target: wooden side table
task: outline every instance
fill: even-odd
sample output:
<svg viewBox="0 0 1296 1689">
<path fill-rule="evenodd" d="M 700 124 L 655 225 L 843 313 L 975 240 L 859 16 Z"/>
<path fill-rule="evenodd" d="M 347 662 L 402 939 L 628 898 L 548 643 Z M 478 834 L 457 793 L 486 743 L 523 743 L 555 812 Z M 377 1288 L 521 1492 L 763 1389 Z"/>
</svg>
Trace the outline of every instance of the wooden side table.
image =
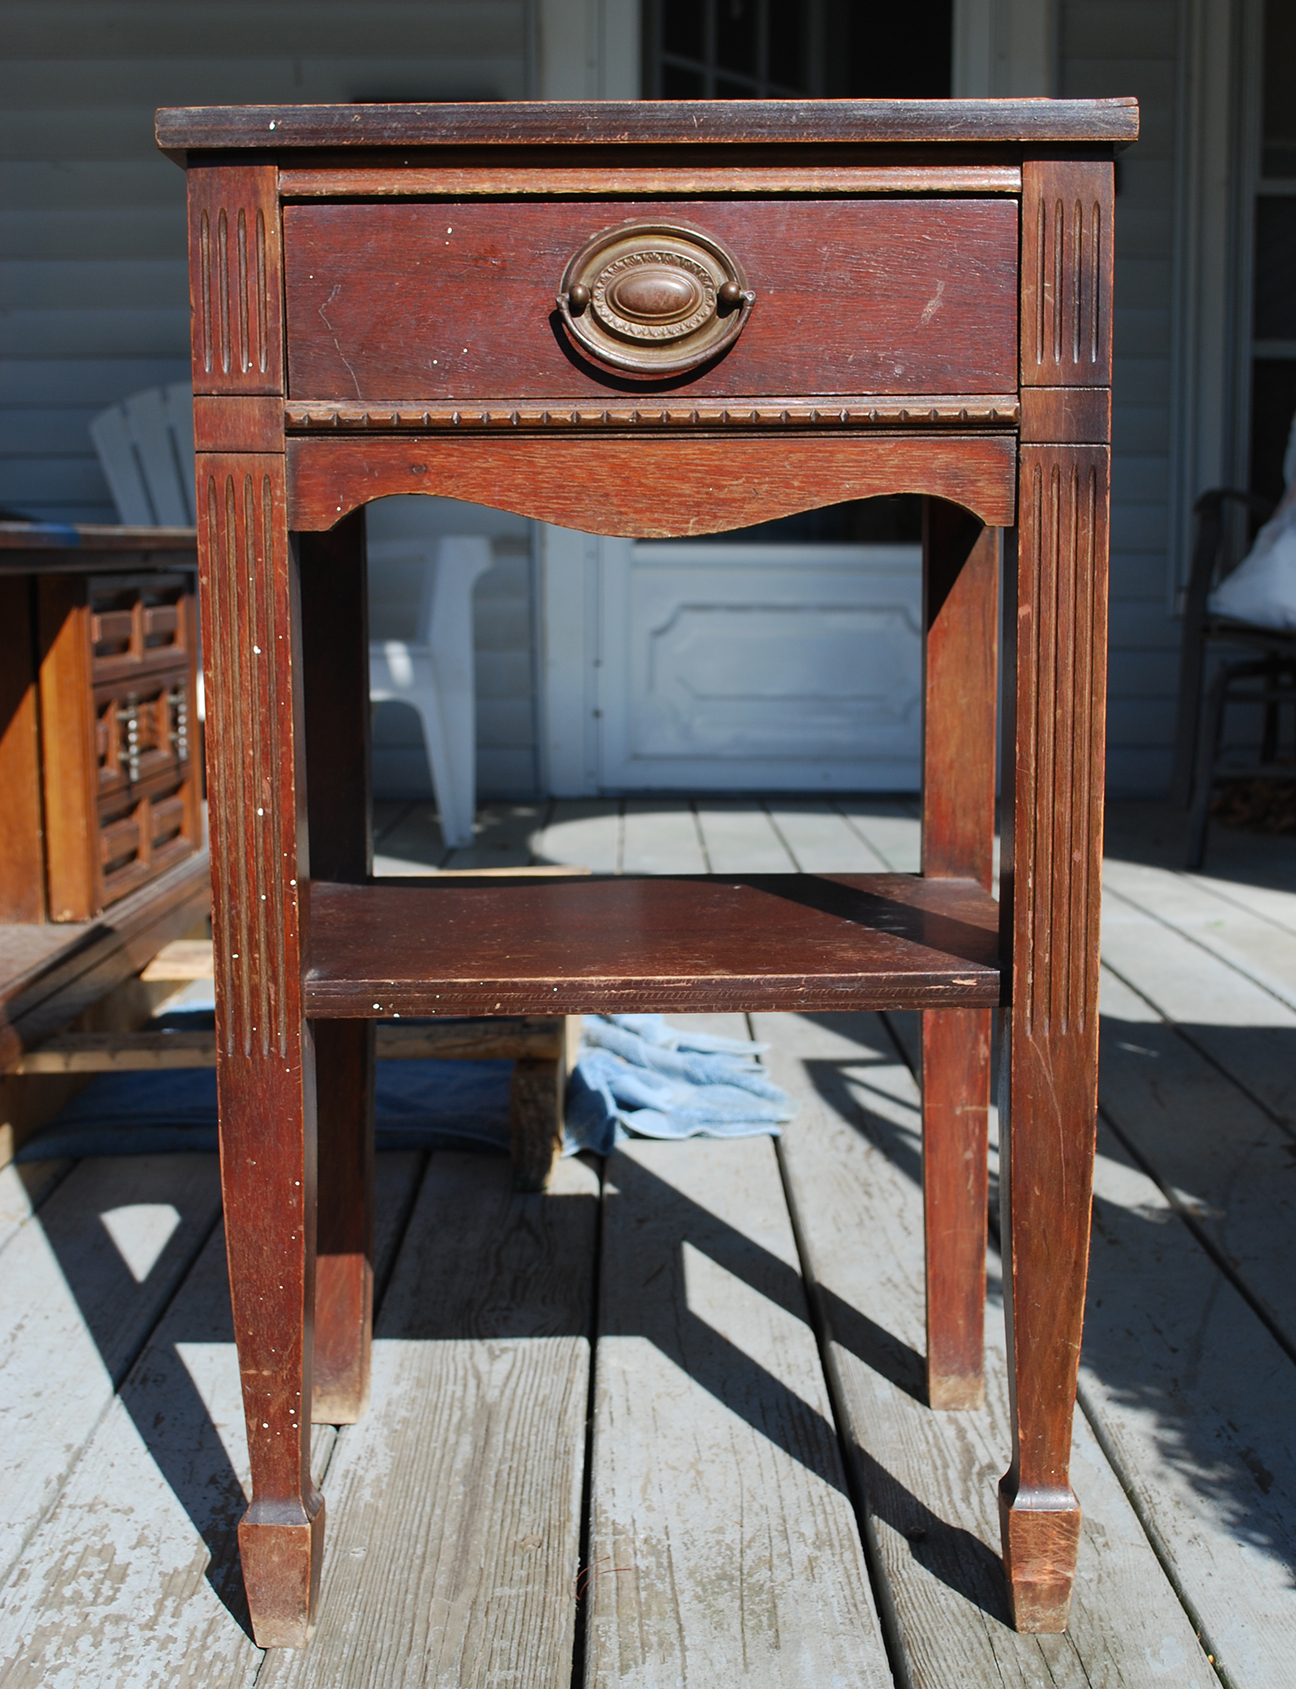
<svg viewBox="0 0 1296 1689">
<path fill-rule="evenodd" d="M 1005 1567 L 1019 1629 L 1065 1627 L 1080 1521 L 1067 1474 L 1087 1257 L 1096 1100 L 1096 995 L 1105 664 L 1114 149 L 1138 133 L 1133 101 L 1092 102 L 859 102 L 227 108 L 159 112 L 158 143 L 187 164 L 218 1011 L 218 1068 L 229 1256 L 255 1493 L 239 1536 L 256 1637 L 263 1646 L 305 1643 L 318 1580 L 325 1509 L 309 1474 L 309 1419 L 354 1420 L 368 1394 L 372 1019 L 392 1015 L 922 1008 L 930 1393 L 933 1408 L 981 1401 L 990 1013 L 1004 1014 L 1006 1257 L 1015 1450 L 1000 1491 Z M 907 490 L 927 495 L 923 875 L 637 879 L 388 886 L 373 883 L 367 827 L 363 504 L 410 490 L 474 500 L 589 531 L 643 537 L 715 532 L 842 500 Z M 1002 903 L 991 900 L 999 554 L 1008 601 Z"/>
</svg>

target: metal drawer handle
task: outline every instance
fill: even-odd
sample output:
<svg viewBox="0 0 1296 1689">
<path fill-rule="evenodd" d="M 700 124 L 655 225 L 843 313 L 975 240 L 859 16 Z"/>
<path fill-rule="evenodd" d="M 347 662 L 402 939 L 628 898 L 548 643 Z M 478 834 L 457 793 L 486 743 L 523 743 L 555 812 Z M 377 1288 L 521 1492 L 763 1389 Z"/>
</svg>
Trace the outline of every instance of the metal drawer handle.
<svg viewBox="0 0 1296 1689">
<path fill-rule="evenodd" d="M 572 342 L 595 362 L 617 372 L 651 379 L 680 374 L 720 355 L 737 339 L 755 302 L 740 263 L 720 240 L 685 225 L 636 222 L 606 230 L 588 240 L 567 262 L 557 299 L 560 318 Z"/>
</svg>

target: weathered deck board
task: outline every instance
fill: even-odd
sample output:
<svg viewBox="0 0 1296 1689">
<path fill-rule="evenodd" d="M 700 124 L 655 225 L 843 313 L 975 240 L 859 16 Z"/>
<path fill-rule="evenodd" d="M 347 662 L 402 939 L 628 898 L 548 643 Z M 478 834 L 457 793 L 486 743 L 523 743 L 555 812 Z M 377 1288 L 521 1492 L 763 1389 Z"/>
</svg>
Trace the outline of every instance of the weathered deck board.
<svg viewBox="0 0 1296 1689">
<path fill-rule="evenodd" d="M 711 873 L 786 873 L 796 871 L 797 866 L 762 805 L 754 800 L 707 798 L 696 803 L 695 811 Z"/>
<path fill-rule="evenodd" d="M 924 1317 L 918 1092 L 876 1017 L 755 1016 L 756 1031 L 775 1045 L 768 1060 L 775 1078 L 801 1100 L 801 1115 L 787 1128 L 782 1149 L 792 1202 L 829 1345 L 829 1362 L 890 1587 L 914 1689 L 940 1689 L 962 1683 L 1078 1689 L 1100 1684 L 1138 1689 L 1169 1683 L 1208 1689 L 1215 1677 L 1109 1465 L 1078 1416 L 1074 1480 L 1087 1518 L 1071 1624 L 1066 1636 L 1024 1637 L 1007 1628 L 994 1489 L 1008 1459 L 1009 1433 L 1001 1306 L 992 1300 L 987 1335 L 987 1407 L 975 1412 L 935 1414 L 924 1405 Z"/>
<path fill-rule="evenodd" d="M 867 873 L 885 871 L 888 865 L 828 800 L 795 800 L 778 798 L 769 800 L 766 807 L 770 818 L 800 871 L 811 873 Z"/>
<path fill-rule="evenodd" d="M 892 1684 L 805 1301 L 789 1219 L 771 1140 L 626 1143 L 609 1159 L 605 1187 L 590 1544 L 592 1594 L 586 1685 L 654 1689 L 683 1684 L 820 1688 Z"/>
<path fill-rule="evenodd" d="M 1235 1081 L 1290 1127 L 1296 1128 L 1296 1012 L 1252 980 L 1117 893 L 1105 897 L 1102 921 L 1102 957 L 1108 967 L 1147 999 Z"/>
<path fill-rule="evenodd" d="M 836 806 L 853 830 L 892 872 L 917 872 L 920 866 L 921 832 L 917 800 L 844 798 L 837 800 Z"/>
<path fill-rule="evenodd" d="M 64 1159 L 24 1163 L 7 1163 L 0 1170 L 0 1251 L 4 1248 L 13 1234 L 28 1221 L 47 1195 L 69 1170 L 72 1164 Z"/>
<path fill-rule="evenodd" d="M 560 1163 L 546 1195 L 517 1196 L 503 1157 L 434 1156 L 379 1317 L 371 1411 L 340 1435 L 324 1489 L 331 1514 L 319 1627 L 306 1651 L 268 1655 L 257 1689 L 364 1684 L 366 1689 L 475 1689 L 503 1683 L 547 1689 L 569 1681 L 573 1643 L 597 1211 L 598 1176 L 579 1160 Z"/>
<path fill-rule="evenodd" d="M 7 1292 L 0 1310 L 0 1410 L 5 1427 L 6 1480 L 0 1493 L 0 1578 L 9 1570 L 113 1398 L 115 1389 L 218 1218 L 219 1190 L 215 1156 L 149 1156 L 83 1161 L 64 1179 L 32 1221 L 13 1233 L 2 1257 Z"/>
<path fill-rule="evenodd" d="M 528 866 L 532 861 L 532 838 L 544 830 L 551 807 L 549 799 L 521 803 L 495 803 L 481 808 L 476 819 L 474 843 L 470 846 L 449 851 L 440 866 L 455 869 Z"/>
<path fill-rule="evenodd" d="M 1127 986 L 1103 970 L 1100 1104 L 1109 1122 L 1181 1212 L 1185 1213 L 1234 1269 L 1296 1353 L 1296 1277 L 1292 1270 L 1292 1240 L 1296 1235 L 1296 1182 L 1292 1177 L 1294 1147 L 1290 1136 Z"/>
<path fill-rule="evenodd" d="M 1210 885 L 1188 875 L 1176 875 L 1142 865 L 1108 861 L 1104 868 L 1104 887 L 1180 933 L 1230 967 L 1243 974 L 1291 1008 L 1296 1008 L 1296 934 L 1275 921 L 1271 913 L 1262 914 L 1214 891 Z M 1291 918 L 1296 914 L 1296 898 L 1272 892 L 1269 899 Z"/>
<path fill-rule="evenodd" d="M 587 867 L 594 874 L 614 874 L 621 871 L 621 822 L 619 801 L 612 799 L 556 802 L 548 823 L 532 840 L 535 863 Z"/>
<path fill-rule="evenodd" d="M 682 800 L 630 799 L 624 805 L 622 871 L 627 874 L 642 873 L 706 873 L 708 869 L 691 805 Z"/>
<path fill-rule="evenodd" d="M 1130 1162 L 1109 1132 L 1100 1129 L 1088 1316 L 1081 1376 L 1082 1400 L 1163 1554 L 1231 1689 L 1272 1689 L 1290 1679 L 1296 1644 L 1296 1431 L 1291 1409 L 1296 1367 L 1192 1237 L 1156 1186 Z"/>
<path fill-rule="evenodd" d="M 252 1682 L 262 1656 L 250 1639 L 236 1554 L 235 1527 L 246 1503 L 247 1465 L 241 1393 L 229 1303 L 223 1232 L 215 1229 L 69 1475 L 0 1598 L 0 1682 L 8 1689 L 161 1689 L 174 1683 L 233 1685 Z M 412 1153 L 377 1157 L 375 1267 L 380 1283 L 397 1242 L 423 1158 Z M 326 1470 L 336 1437 L 335 1428 L 316 1426 L 311 1447 L 316 1474 Z M 173 1156 L 156 1160 L 210 1166 L 214 1157 Z"/>
</svg>

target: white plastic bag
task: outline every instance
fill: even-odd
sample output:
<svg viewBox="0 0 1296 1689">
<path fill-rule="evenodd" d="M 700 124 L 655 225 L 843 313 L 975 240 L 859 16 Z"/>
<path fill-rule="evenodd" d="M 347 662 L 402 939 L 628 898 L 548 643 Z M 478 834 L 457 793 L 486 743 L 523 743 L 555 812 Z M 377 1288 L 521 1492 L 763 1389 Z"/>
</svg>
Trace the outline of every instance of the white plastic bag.
<svg viewBox="0 0 1296 1689">
<path fill-rule="evenodd" d="M 1211 613 L 1255 625 L 1296 630 L 1296 422 L 1294 418 L 1283 464 L 1286 491 L 1274 515 L 1257 535 L 1252 548 L 1236 569 L 1228 575 L 1207 602 Z"/>
</svg>

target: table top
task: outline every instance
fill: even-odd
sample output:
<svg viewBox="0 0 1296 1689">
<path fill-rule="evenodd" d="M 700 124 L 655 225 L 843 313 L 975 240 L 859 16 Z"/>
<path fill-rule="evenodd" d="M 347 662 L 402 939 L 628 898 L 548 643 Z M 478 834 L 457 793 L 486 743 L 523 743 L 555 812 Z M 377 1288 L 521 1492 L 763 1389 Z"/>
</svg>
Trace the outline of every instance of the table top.
<svg viewBox="0 0 1296 1689">
<path fill-rule="evenodd" d="M 129 570 L 156 570 L 197 566 L 197 537 L 195 529 L 114 525 L 81 525 L 0 521 L 0 574 L 77 573 Z"/>
<path fill-rule="evenodd" d="M 1024 99 L 936 100 L 576 101 L 183 107 L 158 109 L 155 128 L 159 147 L 181 161 L 189 150 L 483 146 L 572 145 L 584 147 L 635 144 L 723 145 L 909 143 L 1129 144 L 1138 137 L 1138 104 L 1134 98 L 1074 100 Z"/>
</svg>

